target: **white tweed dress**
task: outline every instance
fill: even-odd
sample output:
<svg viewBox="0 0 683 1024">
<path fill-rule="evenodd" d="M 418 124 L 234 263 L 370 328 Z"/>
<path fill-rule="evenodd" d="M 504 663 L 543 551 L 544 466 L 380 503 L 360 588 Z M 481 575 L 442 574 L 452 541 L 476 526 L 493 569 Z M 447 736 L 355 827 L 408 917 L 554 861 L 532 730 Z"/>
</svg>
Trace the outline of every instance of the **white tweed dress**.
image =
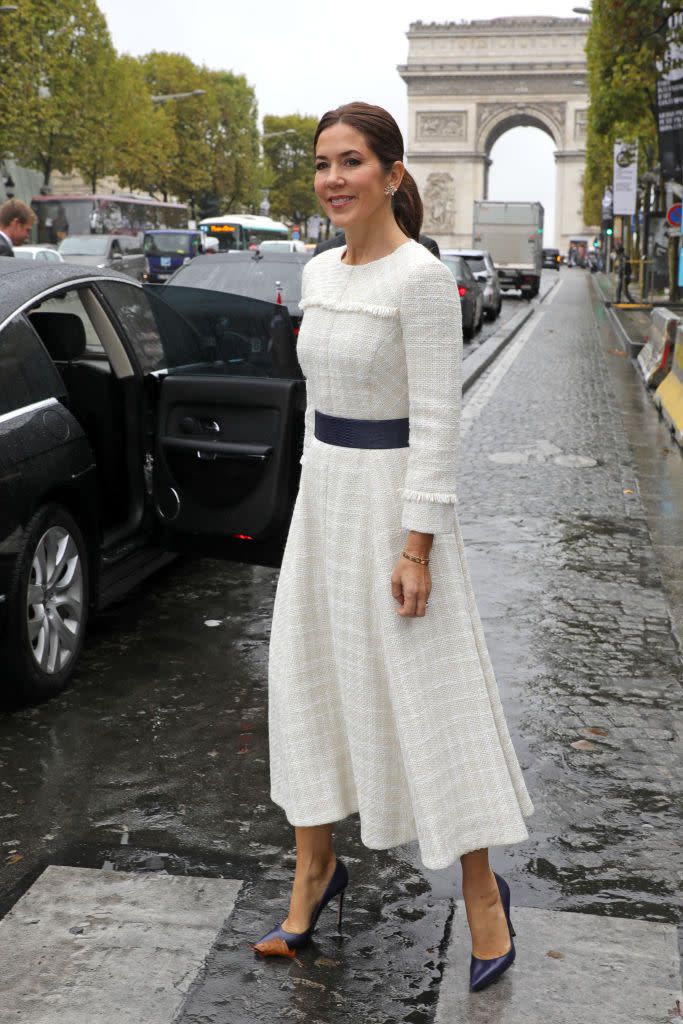
<svg viewBox="0 0 683 1024">
<path fill-rule="evenodd" d="M 370 848 L 385 849 L 417 839 L 426 868 L 445 868 L 467 851 L 526 840 L 524 817 L 533 811 L 507 728 L 472 589 L 456 512 L 456 468 L 462 376 L 462 335 L 457 290 L 450 272 L 419 243 L 410 240 L 386 257 L 358 267 L 342 263 L 343 247 L 325 251 L 305 265 L 302 305 L 305 311 L 297 348 L 308 392 L 302 475 L 275 599 L 269 658 L 269 720 L 271 795 L 293 825 L 320 825 L 359 812 L 362 842 Z M 400 618 L 389 580 L 410 529 L 435 534 L 430 563 L 433 588 L 424 618 Z M 338 447 L 314 438 L 314 409 L 336 416 L 364 419 L 410 418 L 409 448 L 373 450 Z"/>
</svg>

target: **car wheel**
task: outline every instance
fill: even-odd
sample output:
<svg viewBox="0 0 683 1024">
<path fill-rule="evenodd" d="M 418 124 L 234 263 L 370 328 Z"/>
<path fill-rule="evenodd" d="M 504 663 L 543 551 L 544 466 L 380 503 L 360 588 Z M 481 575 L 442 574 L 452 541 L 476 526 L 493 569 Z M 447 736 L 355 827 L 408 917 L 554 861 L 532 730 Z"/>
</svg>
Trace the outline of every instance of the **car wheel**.
<svg viewBox="0 0 683 1024">
<path fill-rule="evenodd" d="M 471 322 L 467 324 L 463 323 L 463 336 L 465 340 L 472 340 L 474 336 L 475 331 L 474 322 L 474 316 L 473 314 Z"/>
<path fill-rule="evenodd" d="M 27 525 L 23 547 L 19 555 L 9 597 L 7 634 L 10 639 L 5 656 L 8 679 L 12 685 L 7 696 L 10 703 L 45 700 L 61 691 L 74 671 L 83 645 L 89 606 L 90 578 L 87 549 L 81 530 L 72 515 L 60 505 L 50 504 L 40 509 Z"/>
</svg>

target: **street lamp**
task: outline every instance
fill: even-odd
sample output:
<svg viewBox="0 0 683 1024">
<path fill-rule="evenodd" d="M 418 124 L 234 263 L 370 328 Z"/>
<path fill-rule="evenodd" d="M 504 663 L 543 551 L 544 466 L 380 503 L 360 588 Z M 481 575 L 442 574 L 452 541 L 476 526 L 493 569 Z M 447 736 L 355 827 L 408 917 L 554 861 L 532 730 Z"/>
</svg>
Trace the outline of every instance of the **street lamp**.
<svg viewBox="0 0 683 1024">
<path fill-rule="evenodd" d="M 280 136 L 296 134 L 296 130 L 292 128 L 290 128 L 280 131 L 265 133 L 260 137 L 263 139 L 267 139 Z"/>
<path fill-rule="evenodd" d="M 177 100 L 196 96 L 205 95 L 206 91 L 202 89 L 198 89 L 190 91 L 172 94 L 156 95 L 152 95 L 150 98 L 153 103 L 162 103 L 171 100 Z"/>
<path fill-rule="evenodd" d="M 572 12 L 579 14 L 590 16 L 592 12 L 590 8 L 585 7 L 581 6 L 576 6 L 572 8 Z"/>
</svg>

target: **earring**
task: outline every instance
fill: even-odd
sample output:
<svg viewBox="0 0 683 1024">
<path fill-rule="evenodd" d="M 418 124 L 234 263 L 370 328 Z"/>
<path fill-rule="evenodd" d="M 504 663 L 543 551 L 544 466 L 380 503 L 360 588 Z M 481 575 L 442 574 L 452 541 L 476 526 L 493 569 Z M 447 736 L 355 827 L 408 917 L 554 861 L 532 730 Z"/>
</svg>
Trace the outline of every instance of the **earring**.
<svg viewBox="0 0 683 1024">
<path fill-rule="evenodd" d="M 397 187 L 389 184 L 384 188 L 385 195 L 393 197 L 397 191 Z"/>
</svg>

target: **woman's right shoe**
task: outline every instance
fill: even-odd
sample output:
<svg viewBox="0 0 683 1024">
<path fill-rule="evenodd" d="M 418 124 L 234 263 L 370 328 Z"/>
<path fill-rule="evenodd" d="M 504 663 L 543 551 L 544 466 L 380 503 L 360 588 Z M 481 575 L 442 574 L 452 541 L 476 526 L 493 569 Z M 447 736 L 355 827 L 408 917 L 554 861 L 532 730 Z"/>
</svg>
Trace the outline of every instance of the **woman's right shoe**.
<svg viewBox="0 0 683 1024">
<path fill-rule="evenodd" d="M 511 945 L 510 950 L 502 956 L 489 959 L 483 959 L 476 957 L 472 954 L 470 968 L 470 990 L 475 991 L 480 991 L 489 985 L 506 971 L 515 960 L 516 953 L 513 938 L 516 934 L 510 919 L 510 888 L 503 878 L 494 872 L 507 922 Z"/>
<path fill-rule="evenodd" d="M 293 958 L 298 950 L 304 947 L 311 941 L 320 913 L 333 898 L 339 895 L 339 904 L 337 926 L 341 929 L 343 909 L 343 899 L 349 881 L 349 877 L 347 869 L 343 862 L 337 859 L 334 872 L 325 890 L 321 899 L 314 909 L 308 929 L 300 934 L 287 931 L 279 925 L 273 928 L 258 941 L 250 946 L 254 951 L 263 956 L 283 956 Z"/>
</svg>

